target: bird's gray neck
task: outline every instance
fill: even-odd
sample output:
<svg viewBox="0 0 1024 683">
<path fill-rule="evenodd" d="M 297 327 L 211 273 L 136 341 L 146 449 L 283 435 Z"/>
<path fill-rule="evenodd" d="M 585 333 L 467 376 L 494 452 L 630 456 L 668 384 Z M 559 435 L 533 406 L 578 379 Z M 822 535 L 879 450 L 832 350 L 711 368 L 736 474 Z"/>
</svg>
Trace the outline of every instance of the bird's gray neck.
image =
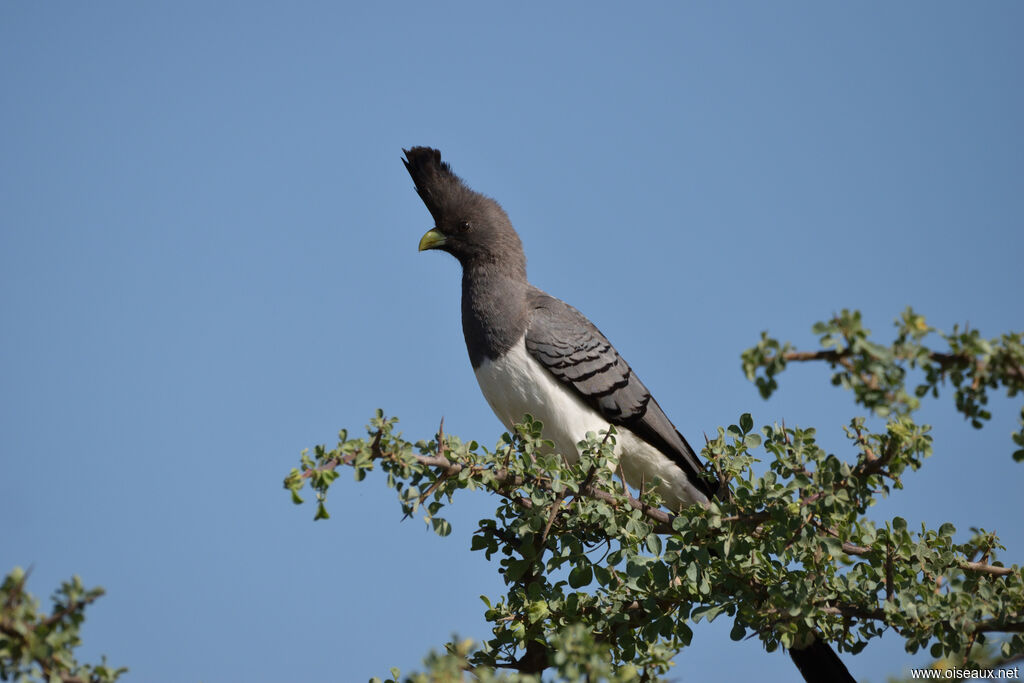
<svg viewBox="0 0 1024 683">
<path fill-rule="evenodd" d="M 526 302 L 526 294 L 529 287 L 524 272 L 516 268 L 506 269 L 497 268 L 493 263 L 480 266 L 464 266 L 462 289 L 462 318 L 464 335 L 473 369 L 478 368 L 485 359 L 497 360 L 516 344 L 526 331 L 528 312 Z"/>
</svg>

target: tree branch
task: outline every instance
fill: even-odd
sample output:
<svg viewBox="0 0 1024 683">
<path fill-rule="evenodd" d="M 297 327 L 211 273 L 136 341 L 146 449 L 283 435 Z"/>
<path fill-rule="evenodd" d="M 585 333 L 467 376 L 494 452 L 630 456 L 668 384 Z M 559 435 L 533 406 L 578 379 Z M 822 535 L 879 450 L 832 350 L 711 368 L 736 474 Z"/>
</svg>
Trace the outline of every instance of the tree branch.
<svg viewBox="0 0 1024 683">
<path fill-rule="evenodd" d="M 677 516 L 660 508 L 653 508 L 632 497 L 623 498 L 598 488 L 586 481 L 575 496 L 581 495 L 614 505 L 626 504 L 639 511 L 652 522 L 654 533 L 665 535 L 674 533 L 673 520 Z M 508 492 L 526 482 L 523 478 L 511 474 L 503 468 L 492 471 L 491 478 L 498 486 L 488 487 L 492 492 L 528 508 L 532 508 L 532 501 Z M 442 477 L 450 478 L 459 474 L 467 465 L 449 460 L 445 455 L 426 455 L 413 453 L 413 457 L 422 465 L 440 470 Z M 1001 576 L 1014 574 L 1013 568 L 996 566 L 983 562 L 959 561 L 958 565 L 962 570 Z M 359 454 L 351 453 L 339 458 L 334 458 L 317 467 L 302 472 L 300 476 L 304 479 L 311 477 L 315 471 L 332 470 L 341 465 L 351 465 Z M 767 511 L 748 515 L 735 515 L 721 518 L 723 522 L 739 522 L 758 524 L 768 519 Z M 861 546 L 844 541 L 841 546 L 843 553 L 852 556 L 868 555 L 876 550 L 870 546 Z M 379 450 L 379 431 L 374 440 L 376 459 L 396 459 L 398 454 Z M 549 482 L 538 481 L 534 482 L 546 490 L 558 495 Z M 490 468 L 471 465 L 470 469 L 476 474 L 482 473 Z M 836 532 L 823 529 L 819 526 L 819 531 L 837 537 Z M 880 462 L 886 459 L 884 455 L 873 462 Z"/>
</svg>

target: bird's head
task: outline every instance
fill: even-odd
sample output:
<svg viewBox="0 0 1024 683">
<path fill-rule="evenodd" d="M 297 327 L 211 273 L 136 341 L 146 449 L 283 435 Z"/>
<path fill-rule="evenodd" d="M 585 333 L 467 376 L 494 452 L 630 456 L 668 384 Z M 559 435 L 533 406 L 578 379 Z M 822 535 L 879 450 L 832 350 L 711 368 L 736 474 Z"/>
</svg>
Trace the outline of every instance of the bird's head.
<svg viewBox="0 0 1024 683">
<path fill-rule="evenodd" d="M 525 258 L 520 240 L 505 212 L 496 201 L 469 188 L 441 158 L 440 151 L 426 147 L 415 147 L 404 151 L 405 157 L 403 161 L 414 182 L 417 191 L 433 218 L 436 225 L 423 235 L 419 243 L 419 250 L 438 249 L 453 254 L 465 267 L 480 264 L 493 264 L 525 271 Z"/>
</svg>

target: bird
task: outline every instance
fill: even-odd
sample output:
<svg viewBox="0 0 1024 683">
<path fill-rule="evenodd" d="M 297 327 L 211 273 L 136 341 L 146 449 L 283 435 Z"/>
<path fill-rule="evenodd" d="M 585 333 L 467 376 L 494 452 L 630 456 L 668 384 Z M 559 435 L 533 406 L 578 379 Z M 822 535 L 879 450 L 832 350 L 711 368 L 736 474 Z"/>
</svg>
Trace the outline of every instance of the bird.
<svg viewBox="0 0 1024 683">
<path fill-rule="evenodd" d="M 569 463 L 579 460 L 578 444 L 588 432 L 598 433 L 613 424 L 617 433 L 615 447 L 625 479 L 635 488 L 654 482 L 665 505 L 673 510 L 729 497 L 727 484 L 710 472 L 634 371 L 601 331 L 577 309 L 528 283 L 523 245 L 506 212 L 497 201 L 470 188 L 451 168 L 436 148 L 416 146 L 404 150 L 403 162 L 420 197 L 435 222 L 422 236 L 417 250 L 441 250 L 455 257 L 462 266 L 461 324 L 469 358 L 482 393 L 498 419 L 510 430 L 528 413 L 543 424 L 543 435 Z M 792 658 L 807 681 L 854 681 L 828 643 L 816 638 L 804 647 L 791 649 Z"/>
</svg>

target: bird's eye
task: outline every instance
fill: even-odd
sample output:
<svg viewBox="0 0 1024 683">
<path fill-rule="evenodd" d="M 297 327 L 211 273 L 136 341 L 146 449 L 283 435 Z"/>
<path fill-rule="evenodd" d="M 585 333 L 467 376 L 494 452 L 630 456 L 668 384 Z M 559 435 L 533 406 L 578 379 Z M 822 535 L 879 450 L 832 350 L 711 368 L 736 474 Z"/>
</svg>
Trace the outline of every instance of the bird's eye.
<svg viewBox="0 0 1024 683">
<path fill-rule="evenodd" d="M 458 225 L 459 232 L 465 233 L 471 229 L 471 223 L 467 220 L 462 220 Z"/>
</svg>

